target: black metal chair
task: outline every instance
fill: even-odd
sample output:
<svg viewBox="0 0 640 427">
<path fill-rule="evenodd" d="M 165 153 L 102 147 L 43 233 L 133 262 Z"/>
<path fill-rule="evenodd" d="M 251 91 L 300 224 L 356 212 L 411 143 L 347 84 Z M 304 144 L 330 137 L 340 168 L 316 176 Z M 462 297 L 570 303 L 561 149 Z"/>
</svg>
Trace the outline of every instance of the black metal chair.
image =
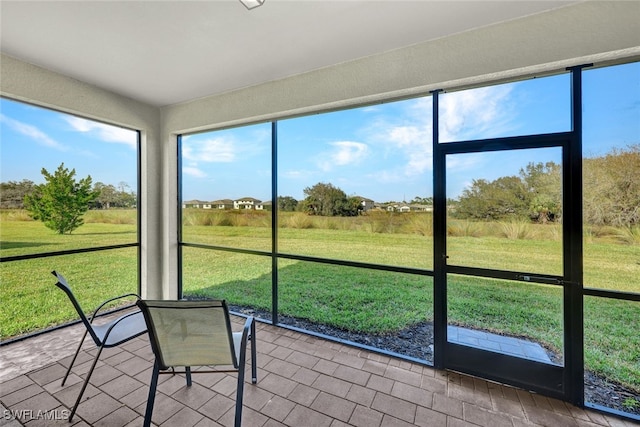
<svg viewBox="0 0 640 427">
<path fill-rule="evenodd" d="M 184 367 L 186 376 L 187 386 L 191 386 L 192 382 L 191 377 L 192 373 L 220 373 L 233 372 L 237 373 L 237 382 L 235 420 L 235 426 L 239 427 L 241 423 L 246 354 L 248 340 L 252 341 L 251 347 L 252 383 L 257 383 L 255 320 L 251 317 L 247 318 L 242 331 L 233 333 L 228 308 L 224 300 L 186 301 L 161 301 L 139 300 L 137 303 L 145 317 L 149 333 L 150 342 L 155 358 L 144 422 L 145 427 L 150 426 L 159 374 L 175 374 L 175 367 Z M 216 370 L 203 370 L 191 371 L 192 366 L 216 367 Z"/>
<path fill-rule="evenodd" d="M 117 346 L 145 333 L 147 330 L 145 320 L 139 309 L 124 315 L 116 319 L 103 324 L 93 324 L 94 320 L 101 309 L 111 302 L 128 297 L 134 297 L 139 298 L 138 294 L 126 294 L 111 298 L 103 302 L 93 313 L 89 319 L 88 319 L 74 295 L 65 278 L 60 274 L 53 270 L 52 273 L 58 280 L 56 286 L 65 292 L 76 310 L 86 329 L 70 364 L 62 381 L 63 387 L 80 351 L 87 334 L 91 336 L 98 349 L 90 369 L 87 373 L 83 384 L 69 417 L 69 421 L 71 421 L 75 413 L 88 384 L 103 349 Z"/>
</svg>

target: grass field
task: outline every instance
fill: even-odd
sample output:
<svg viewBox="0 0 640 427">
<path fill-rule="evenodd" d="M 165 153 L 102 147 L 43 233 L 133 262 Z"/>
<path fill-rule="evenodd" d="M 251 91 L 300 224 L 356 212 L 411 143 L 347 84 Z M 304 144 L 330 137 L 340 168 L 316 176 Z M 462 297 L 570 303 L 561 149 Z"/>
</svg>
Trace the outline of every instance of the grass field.
<svg viewBox="0 0 640 427">
<path fill-rule="evenodd" d="M 433 283 L 431 277 L 281 259 L 278 264 L 279 313 L 308 319 L 320 323 L 370 333 L 392 333 L 417 322 L 432 319 Z M 107 296 L 135 291 L 137 272 L 136 247 L 99 252 L 0 263 L 2 308 L 0 312 L 0 334 L 3 339 L 73 319 L 75 315 L 65 296 L 55 286 L 50 271 L 56 269 L 65 274 L 87 311 Z M 429 269 L 433 266 L 432 239 L 426 219 L 407 217 L 407 224 L 403 224 L 400 217 L 377 216 L 370 224 L 363 218 L 355 218 L 352 224 L 342 218 L 335 221 L 311 222 L 294 214 L 279 225 L 279 252 Z M 453 276 L 449 284 L 449 321 L 457 324 L 532 338 L 561 353 L 562 345 L 562 304 L 559 288 L 524 283 Z M 462 223 L 449 231 L 448 248 L 453 264 L 559 274 L 561 243 L 554 227 L 535 226 L 528 230 L 505 231 L 506 224 L 479 225 Z M 587 296 L 585 300 L 585 361 L 588 369 L 640 392 L 640 304 Z M 225 298 L 233 304 L 271 310 L 271 258 L 267 257 L 184 247 L 183 273 L 185 294 Z M 58 236 L 38 223 L 8 212 L 1 212 L 1 256 L 5 256 L 132 242 L 136 241 L 135 213 L 90 212 L 85 225 L 70 235 Z M 619 239 L 612 232 L 605 235 L 589 234 L 585 239 L 585 282 L 587 286 L 640 292 L 640 245 Z M 270 251 L 271 245 L 268 216 L 258 215 L 242 224 L 204 225 L 195 221 L 184 227 L 184 241 Z"/>
</svg>

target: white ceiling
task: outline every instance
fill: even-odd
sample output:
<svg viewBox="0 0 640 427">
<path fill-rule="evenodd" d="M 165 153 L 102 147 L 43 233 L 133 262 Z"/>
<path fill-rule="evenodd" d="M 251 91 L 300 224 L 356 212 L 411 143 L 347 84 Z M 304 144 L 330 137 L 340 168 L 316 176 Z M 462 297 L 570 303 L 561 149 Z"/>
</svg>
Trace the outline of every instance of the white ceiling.
<svg viewBox="0 0 640 427">
<path fill-rule="evenodd" d="M 274 80 L 362 57 L 567 5 L 576 1 L 453 1 L 267 0 L 263 6 L 248 11 L 238 0 L 197 1 L 0 1 L 0 49 L 5 54 L 156 106 L 164 106 Z"/>
</svg>

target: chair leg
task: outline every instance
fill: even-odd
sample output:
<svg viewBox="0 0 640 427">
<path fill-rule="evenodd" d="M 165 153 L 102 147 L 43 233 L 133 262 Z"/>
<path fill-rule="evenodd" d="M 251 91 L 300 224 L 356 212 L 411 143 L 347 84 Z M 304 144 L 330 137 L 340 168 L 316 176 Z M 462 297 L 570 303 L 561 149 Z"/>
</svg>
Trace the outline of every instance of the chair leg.
<svg viewBox="0 0 640 427">
<path fill-rule="evenodd" d="M 238 380 L 236 398 L 236 403 L 235 420 L 234 427 L 241 427 L 241 422 L 243 406 L 243 395 L 245 369 L 242 365 L 238 371 Z"/>
<path fill-rule="evenodd" d="M 150 427 L 155 398 L 156 390 L 158 381 L 159 373 L 159 365 L 157 361 L 154 364 L 152 376 L 149 391 L 146 409 L 144 422 L 143 427 Z"/>
<path fill-rule="evenodd" d="M 185 372 L 186 376 L 187 386 L 190 387 L 192 386 L 192 382 L 191 371 L 190 367 L 185 367 Z"/>
<path fill-rule="evenodd" d="M 257 359 L 256 354 L 257 352 L 256 347 L 255 320 L 251 326 L 251 355 L 252 377 L 252 383 L 255 384 L 257 383 L 257 366 L 256 361 Z"/>
<path fill-rule="evenodd" d="M 82 338 L 70 363 L 68 367 L 65 375 L 62 381 L 61 386 L 64 386 L 67 379 L 80 351 L 88 332 L 86 329 L 85 331 Z"/>
<path fill-rule="evenodd" d="M 89 382 L 91 376 L 95 368 L 102 351 L 105 348 L 102 346 L 100 346 L 89 371 L 87 372 L 85 380 L 76 401 L 71 412 L 69 417 L 69 421 L 71 421 L 75 413 Z"/>
</svg>

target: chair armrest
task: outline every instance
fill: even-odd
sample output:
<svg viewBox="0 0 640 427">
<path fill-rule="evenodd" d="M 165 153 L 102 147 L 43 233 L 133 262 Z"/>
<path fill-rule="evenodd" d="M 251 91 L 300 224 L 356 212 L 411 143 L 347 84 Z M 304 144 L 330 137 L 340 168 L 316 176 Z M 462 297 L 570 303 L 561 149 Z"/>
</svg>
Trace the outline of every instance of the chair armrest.
<svg viewBox="0 0 640 427">
<path fill-rule="evenodd" d="M 248 317 L 246 320 L 241 333 L 241 337 L 239 341 L 240 347 L 238 353 L 236 353 L 238 357 L 238 364 L 244 365 L 246 358 L 246 349 L 249 338 L 253 341 L 255 340 L 254 333 L 255 335 L 255 321 L 253 317 Z M 255 345 L 254 341 L 251 346 Z"/>
<path fill-rule="evenodd" d="M 92 322 L 100 310 L 106 305 L 111 302 L 127 297 L 136 297 L 136 299 L 140 299 L 140 295 L 133 293 L 129 293 L 121 295 L 120 295 L 106 300 L 99 305 L 95 310 L 91 316 L 88 322 Z"/>
<path fill-rule="evenodd" d="M 252 333 L 255 329 L 254 322 L 255 324 L 255 319 L 252 317 L 248 317 L 245 322 L 242 332 L 243 332 L 242 338 L 242 342 L 246 342 L 249 339 L 253 339 L 253 333 Z"/>
</svg>

